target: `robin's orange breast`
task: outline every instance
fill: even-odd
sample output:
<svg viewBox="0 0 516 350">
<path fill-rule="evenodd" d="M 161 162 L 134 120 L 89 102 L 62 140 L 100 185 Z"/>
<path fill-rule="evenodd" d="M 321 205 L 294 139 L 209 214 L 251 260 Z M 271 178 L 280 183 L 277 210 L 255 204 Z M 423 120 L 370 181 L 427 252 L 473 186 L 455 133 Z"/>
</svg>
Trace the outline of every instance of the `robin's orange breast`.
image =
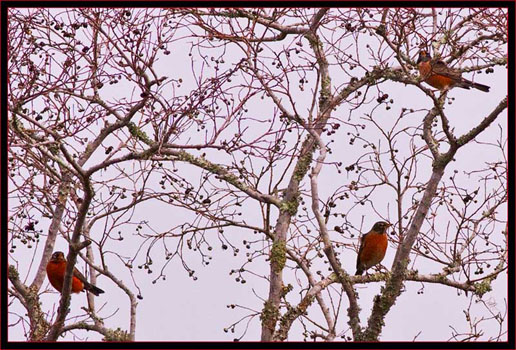
<svg viewBox="0 0 516 350">
<path fill-rule="evenodd" d="M 424 62 L 421 62 L 418 67 L 420 74 L 421 79 L 425 82 L 431 86 L 440 90 L 453 86 L 455 83 L 454 79 L 442 75 L 434 74 L 431 63 L 428 61 Z"/>
<path fill-rule="evenodd" d="M 50 261 L 47 265 L 46 269 L 48 278 L 51 284 L 54 288 L 60 292 L 62 291 L 64 281 L 64 277 L 66 268 L 66 262 L 54 262 Z M 72 293 L 78 293 L 82 291 L 84 287 L 83 283 L 79 279 L 74 276 L 72 280 Z"/>
<path fill-rule="evenodd" d="M 432 67 L 429 61 L 425 62 L 423 62 L 419 63 L 418 67 L 420 74 L 421 78 L 424 80 L 430 76 L 432 69 Z"/>
<path fill-rule="evenodd" d="M 442 90 L 449 87 L 453 86 L 455 82 L 452 78 L 446 77 L 441 75 L 433 74 L 428 77 L 425 81 L 426 82 L 430 85 L 438 89 Z"/>
<path fill-rule="evenodd" d="M 367 269 L 381 262 L 385 255 L 388 243 L 387 236 L 384 232 L 384 234 L 370 233 L 365 237 L 363 242 L 364 246 L 360 253 L 359 260 L 361 264 L 364 264 L 366 269 Z"/>
</svg>

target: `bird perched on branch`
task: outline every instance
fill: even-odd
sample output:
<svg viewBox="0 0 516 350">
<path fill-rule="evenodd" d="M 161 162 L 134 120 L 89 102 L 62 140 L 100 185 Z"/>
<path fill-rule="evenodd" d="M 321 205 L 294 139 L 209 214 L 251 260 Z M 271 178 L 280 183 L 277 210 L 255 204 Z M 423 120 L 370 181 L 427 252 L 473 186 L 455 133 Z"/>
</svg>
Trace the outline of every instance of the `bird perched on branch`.
<svg viewBox="0 0 516 350">
<path fill-rule="evenodd" d="M 52 286 L 62 294 L 64 279 L 67 263 L 63 252 L 57 251 L 52 254 L 51 258 L 46 267 L 47 275 Z M 105 291 L 89 283 L 82 273 L 79 272 L 74 266 L 72 284 L 72 293 L 78 293 L 84 290 L 88 290 L 93 294 L 97 296 Z"/>
<path fill-rule="evenodd" d="M 462 77 L 462 73 L 459 70 L 448 67 L 446 65 L 443 61 L 432 59 L 430 55 L 426 50 L 421 50 L 417 62 L 420 75 L 423 81 L 435 88 L 442 90 L 458 87 L 466 89 L 470 89 L 472 87 L 485 92 L 489 92 L 490 87 L 482 84 L 472 82 Z"/>
<path fill-rule="evenodd" d="M 375 223 L 371 230 L 366 234 L 361 237 L 360 247 L 358 252 L 356 268 L 357 268 L 355 275 L 362 275 L 364 271 L 380 263 L 383 259 L 385 255 L 388 243 L 386 231 L 391 224 L 387 222 L 381 221 L 376 223 Z"/>
</svg>

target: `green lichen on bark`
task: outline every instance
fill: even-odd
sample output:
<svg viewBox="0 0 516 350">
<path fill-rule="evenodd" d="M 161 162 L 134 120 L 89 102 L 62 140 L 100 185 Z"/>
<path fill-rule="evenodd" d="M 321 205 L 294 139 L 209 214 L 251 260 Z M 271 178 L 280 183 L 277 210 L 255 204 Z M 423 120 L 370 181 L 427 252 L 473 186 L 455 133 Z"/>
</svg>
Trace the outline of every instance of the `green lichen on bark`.
<svg viewBox="0 0 516 350">
<path fill-rule="evenodd" d="M 308 171 L 311 163 L 313 159 L 313 153 L 315 150 L 315 142 L 312 141 L 311 136 L 303 142 L 302 149 L 306 149 L 305 148 L 311 141 L 314 145 L 308 149 L 306 153 L 301 155 L 298 161 L 294 170 L 294 178 L 297 182 L 301 182 L 304 177 Z"/>
<path fill-rule="evenodd" d="M 311 152 L 308 152 L 308 153 L 300 158 L 297 164 L 295 169 L 294 176 L 295 180 L 299 182 L 303 179 L 306 174 L 307 173 L 311 163 L 313 156 Z"/>
<path fill-rule="evenodd" d="M 378 26 L 375 31 L 376 34 L 383 36 L 386 34 L 386 28 L 384 24 L 382 24 Z"/>
<path fill-rule="evenodd" d="M 301 149 L 305 150 L 304 154 L 301 155 L 298 160 L 294 169 L 293 177 L 294 181 L 298 184 L 303 180 L 304 176 L 308 173 L 311 163 L 313 159 L 313 153 L 315 149 L 315 144 L 310 136 L 303 142 Z M 290 214 L 288 215 L 295 216 L 299 206 L 299 193 L 297 190 L 295 193 L 291 193 L 289 196 L 290 199 L 285 200 L 280 203 L 280 212 L 286 212 Z M 312 142 L 312 146 L 307 148 L 307 146 Z"/>
<path fill-rule="evenodd" d="M 69 183 L 68 182 L 64 182 L 60 187 L 58 193 L 58 198 L 57 196 L 59 203 L 60 203 L 64 205 L 66 204 L 67 199 L 70 192 L 71 187 Z"/>
<path fill-rule="evenodd" d="M 280 212 L 288 212 L 291 216 L 295 216 L 297 212 L 299 204 L 299 200 L 297 196 L 296 197 L 289 201 L 282 201 L 280 205 Z"/>
<path fill-rule="evenodd" d="M 49 143 L 48 148 L 49 152 L 54 155 L 58 155 L 60 151 L 59 144 L 58 142 L 55 142 L 50 144 Z"/>
<path fill-rule="evenodd" d="M 474 284 L 475 292 L 476 295 L 480 297 L 481 297 L 486 293 L 492 290 L 491 284 L 491 280 L 489 279 L 487 279 L 480 282 Z"/>
<path fill-rule="evenodd" d="M 311 295 L 303 299 L 297 308 L 300 313 L 301 314 L 305 313 L 305 312 L 310 305 L 312 304 L 315 299 L 315 295 Z"/>
<path fill-rule="evenodd" d="M 128 332 L 123 330 L 119 328 L 118 328 L 114 330 L 109 329 L 103 339 L 105 341 L 131 341 L 130 334 L 129 336 Z"/>
<path fill-rule="evenodd" d="M 280 326 L 278 332 L 274 335 L 275 340 L 284 340 L 287 338 L 290 327 L 292 323 L 295 319 L 301 315 L 305 314 L 308 307 L 312 304 L 315 299 L 315 295 L 311 295 L 304 298 L 297 307 L 288 307 L 288 311 L 281 317 L 280 322 Z"/>
<path fill-rule="evenodd" d="M 331 96 L 331 80 L 330 76 L 326 76 L 322 78 L 321 83 L 321 87 L 319 101 L 319 107 L 321 110 L 325 107 Z"/>
<path fill-rule="evenodd" d="M 15 111 L 13 111 L 13 112 L 11 120 L 9 122 L 10 126 L 16 131 L 20 133 L 26 133 L 26 130 L 22 123 L 19 120 L 15 113 L 17 113 L 19 109 Z"/>
<path fill-rule="evenodd" d="M 328 73 L 328 63 L 326 59 L 325 55 L 323 51 L 323 45 L 321 41 L 316 34 L 310 33 L 305 36 L 308 41 L 311 48 L 314 52 L 320 67 L 321 81 L 321 86 L 319 100 L 319 107 L 322 111 L 331 97 L 331 79 Z"/>
<path fill-rule="evenodd" d="M 289 283 L 287 286 L 283 286 L 282 288 L 281 297 L 285 297 L 287 294 L 293 290 L 293 288 L 292 284 Z"/>
<path fill-rule="evenodd" d="M 144 132 L 132 122 L 128 122 L 127 127 L 131 135 L 147 144 L 147 145 L 152 146 L 154 142 L 149 138 L 145 132 Z"/>
<path fill-rule="evenodd" d="M 306 35 L 306 37 L 312 50 L 318 50 L 322 49 L 322 44 L 320 40 L 319 41 L 315 35 Z"/>
<path fill-rule="evenodd" d="M 383 69 L 381 72 L 382 77 L 386 79 L 397 81 L 407 79 L 412 79 L 414 83 L 422 80 L 420 76 L 411 75 L 407 76 L 400 68 L 400 70 L 390 69 Z"/>
<path fill-rule="evenodd" d="M 272 266 L 274 266 L 275 272 L 281 272 L 283 269 L 286 263 L 286 243 L 285 241 L 280 239 L 274 242 L 271 251 L 271 258 Z"/>
<path fill-rule="evenodd" d="M 155 153 L 156 152 L 152 149 L 148 149 L 144 151 L 143 151 L 141 155 L 141 159 L 147 160 L 151 159 L 151 158 Z"/>
<path fill-rule="evenodd" d="M 38 291 L 36 287 L 31 287 L 33 288 L 28 288 L 28 292 L 26 296 L 26 300 L 28 305 L 31 309 L 31 334 L 30 339 L 33 341 L 39 341 L 43 340 L 48 331 L 50 327 L 49 323 L 46 321 L 45 316 L 41 309 L 41 304 L 39 298 Z"/>
<path fill-rule="evenodd" d="M 28 309 L 28 313 L 30 321 L 30 330 L 29 341 L 42 341 L 46 335 L 50 327 L 49 323 L 46 321 L 45 316 L 41 309 L 41 304 L 39 300 L 38 290 L 37 287 L 32 287 L 30 288 L 26 288 L 26 293 L 24 293 L 25 301 L 27 305 Z M 8 269 L 9 279 L 15 283 L 21 283 L 19 280 L 19 273 L 13 265 L 10 265 Z"/>
<path fill-rule="evenodd" d="M 178 159 L 200 167 L 210 171 L 211 173 L 221 174 L 226 171 L 220 166 L 216 164 L 210 162 L 203 158 L 196 157 L 193 155 L 185 151 L 179 151 L 177 157 Z M 236 180 L 237 177 L 233 175 Z M 230 178 L 232 174 L 229 174 Z"/>
<path fill-rule="evenodd" d="M 382 290 L 382 294 L 374 296 L 373 310 L 368 321 L 368 328 L 360 337 L 360 339 L 354 339 L 357 341 L 378 341 L 378 336 L 381 330 L 385 325 L 384 316 L 389 312 L 390 308 L 394 305 L 397 298 L 400 295 L 407 272 L 407 267 L 410 261 L 408 258 L 401 260 L 393 270 L 397 270 L 398 273 L 393 273 Z"/>
<path fill-rule="evenodd" d="M 13 265 L 9 265 L 8 271 L 9 277 L 10 279 L 14 279 L 18 280 L 19 278 L 19 274 L 15 267 Z"/>
<path fill-rule="evenodd" d="M 444 170 L 444 169 L 447 165 L 453 158 L 454 152 L 452 153 L 448 152 L 444 154 L 443 154 L 434 160 L 432 166 L 435 169 L 440 169 Z"/>
<path fill-rule="evenodd" d="M 275 326 L 278 319 L 280 315 L 278 308 L 274 306 L 272 302 L 268 300 L 266 300 L 260 316 L 261 323 L 262 321 L 262 326 L 266 327 L 272 331 L 274 331 Z"/>
<path fill-rule="evenodd" d="M 241 183 L 236 175 L 230 173 L 222 167 L 218 165 L 208 161 L 206 159 L 197 157 L 185 151 L 180 151 L 177 156 L 177 160 L 184 161 L 202 168 L 220 176 L 227 182 L 242 190 L 246 190 L 248 187 Z"/>
</svg>

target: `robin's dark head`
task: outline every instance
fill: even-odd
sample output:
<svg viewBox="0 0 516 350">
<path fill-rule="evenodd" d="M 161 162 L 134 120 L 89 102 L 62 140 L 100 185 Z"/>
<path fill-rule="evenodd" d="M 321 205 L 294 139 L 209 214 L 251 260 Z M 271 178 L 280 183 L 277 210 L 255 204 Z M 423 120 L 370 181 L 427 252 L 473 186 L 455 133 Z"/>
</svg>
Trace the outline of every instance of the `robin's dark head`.
<svg viewBox="0 0 516 350">
<path fill-rule="evenodd" d="M 420 62 L 425 62 L 431 60 L 431 57 L 429 53 L 425 50 L 421 50 L 419 53 L 419 56 L 417 61 L 418 65 Z"/>
<path fill-rule="evenodd" d="M 57 251 L 52 254 L 50 261 L 57 262 L 61 261 L 65 261 L 64 253 L 60 251 Z"/>
<path fill-rule="evenodd" d="M 374 231 L 378 233 L 382 233 L 383 235 L 387 229 L 387 228 L 391 226 L 391 224 L 387 222 L 381 221 L 376 223 L 375 223 L 372 229 L 372 231 Z"/>
</svg>

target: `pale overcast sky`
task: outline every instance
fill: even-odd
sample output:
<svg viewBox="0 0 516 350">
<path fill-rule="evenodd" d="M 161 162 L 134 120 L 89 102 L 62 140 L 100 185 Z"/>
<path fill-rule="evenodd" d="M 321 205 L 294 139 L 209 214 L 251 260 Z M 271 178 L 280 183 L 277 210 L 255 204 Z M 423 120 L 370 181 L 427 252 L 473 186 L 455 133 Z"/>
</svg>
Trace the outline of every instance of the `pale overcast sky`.
<svg viewBox="0 0 516 350">
<path fill-rule="evenodd" d="M 215 230 L 206 235 L 214 250 L 206 252 L 213 257 L 208 265 L 203 265 L 197 252 L 185 252 L 185 258 L 197 277 L 195 282 L 184 269 L 180 260 L 176 258 L 165 268 L 166 279 L 153 283 L 165 261 L 162 247 L 156 247 L 153 253 L 155 260 L 153 275 L 135 267 L 133 276 L 144 298 L 138 302 L 136 340 L 178 341 L 213 340 L 229 341 L 242 335 L 246 321 L 237 327 L 234 334 L 223 329 L 249 314 L 249 310 L 226 307 L 232 303 L 260 312 L 268 295 L 269 284 L 263 277 L 269 274 L 269 263 L 260 257 L 251 264 L 254 275 L 245 273 L 246 284 L 236 282 L 231 270 L 240 268 L 247 259 L 242 241 L 257 241 L 260 237 L 249 230 L 229 226 L 224 235 L 242 251 L 236 258 L 231 249 L 223 250 Z M 471 301 L 453 288 L 425 283 L 424 294 L 417 294 L 423 284 L 416 282 L 405 282 L 406 289 L 386 317 L 386 324 L 381 336 L 382 341 L 412 340 L 429 341 L 450 339 L 451 325 L 459 331 L 468 331 L 463 311 Z M 453 89 L 448 95 L 455 100 L 444 108 L 456 135 L 467 132 L 489 114 L 507 93 L 507 72 L 505 67 L 495 67 L 493 75 L 475 74 L 475 81 L 492 86 L 489 94 L 476 90 Z M 135 224 L 121 227 L 125 240 L 108 242 L 106 248 L 117 250 L 127 257 L 133 256 L 141 246 L 147 248 L 149 243 L 134 234 L 134 227 L 141 221 L 147 221 L 157 233 L 193 219 L 192 213 L 156 201 L 140 204 L 130 221 Z M 382 106 L 374 112 L 375 121 L 386 130 L 392 127 L 402 108 L 420 110 L 404 118 L 397 128 L 420 125 L 427 109 L 432 108 L 432 101 L 416 87 L 388 81 L 380 85 L 381 91 L 387 92 L 394 102 L 389 110 Z M 193 65 L 189 53 L 193 39 L 188 37 L 188 27 L 177 30 L 177 37 L 183 37 L 170 47 L 171 55 L 161 57 L 155 65 L 157 76 L 184 80 L 181 89 L 185 94 L 195 87 L 193 71 L 198 76 L 201 65 L 195 50 Z M 458 152 L 456 159 L 446 170 L 443 181 L 447 180 L 457 169 L 462 187 L 475 188 L 479 180 L 478 175 L 466 176 L 464 172 L 481 168 L 483 163 L 503 160 L 501 152 L 480 143 L 470 143 Z M 396 223 L 395 193 L 388 189 L 379 189 L 371 198 L 382 218 L 368 206 L 351 210 L 351 202 L 339 202 L 338 212 L 349 212 L 347 219 L 366 233 L 375 222 L 384 218 Z M 129 329 L 129 304 L 127 296 L 104 276 L 99 276 L 96 284 L 106 292 L 96 299 L 96 305 L 107 327 Z M 327 162 L 341 162 L 346 166 L 355 162 L 363 150 L 357 145 L 349 146 L 351 128 L 343 124 L 331 138 L 323 135 L 323 141 L 335 140 L 330 145 L 332 152 L 327 158 Z M 257 96 L 246 104 L 247 115 L 261 121 L 243 135 L 250 140 L 268 127 L 267 120 L 276 113 L 272 101 Z M 24 281 L 31 283 L 43 248 L 41 241 L 35 251 L 20 245 L 11 257 L 18 268 Z M 324 166 L 320 176 L 320 197 L 324 201 L 339 187 L 348 184 L 354 178 L 344 170 L 339 174 L 334 166 Z M 384 282 L 357 285 L 362 325 L 366 324 L 374 298 Z M 507 295 L 507 277 L 503 272 L 492 285 L 493 290 L 483 297 L 503 314 Z M 311 71 L 304 92 L 297 88 L 297 81 L 291 83 L 297 110 L 307 115 L 315 79 L 315 71 Z M 504 111 L 490 127 L 478 137 L 477 141 L 496 142 L 501 134 L 507 135 L 507 111 Z M 106 254 L 110 269 L 138 295 L 128 271 L 114 255 Z M 50 313 L 57 309 L 60 296 L 45 280 L 42 291 L 48 289 L 52 292 L 41 294 L 42 309 Z M 262 216 L 255 201 L 247 200 L 243 209 L 246 223 L 262 226 Z M 350 249 L 336 248 L 343 267 L 350 274 L 355 273 L 356 253 Z M 133 84 L 119 84 L 102 92 L 129 99 L 137 94 Z M 305 279 L 287 270 L 284 274 L 285 284 L 292 283 L 296 288 L 287 297 L 294 306 L 301 299 L 295 278 Z M 259 317 L 253 317 L 243 340 L 255 341 L 260 339 L 261 327 Z M 365 129 L 360 132 L 363 139 L 379 144 L 382 135 L 364 118 Z M 190 166 L 177 163 L 178 174 L 198 185 L 199 171 Z M 243 58 L 242 52 L 233 45 L 228 45 L 224 58 L 227 67 Z M 421 159 L 416 179 L 424 184 L 430 177 L 430 160 Z M 71 315 L 82 315 L 81 307 L 86 306 L 86 293 L 73 295 Z M 341 332 L 347 329 L 347 298 L 343 296 L 337 329 Z M 352 112 L 352 122 L 357 123 L 375 107 L 375 103 L 362 106 Z M 207 158 L 216 163 L 227 164 L 232 158 L 223 152 L 207 151 Z M 340 66 L 330 66 L 334 89 L 349 78 L 342 75 Z M 301 40 L 297 35 L 280 42 L 266 45 L 280 53 L 286 46 Z M 416 259 L 416 268 L 422 273 L 439 273 L 434 264 Z M 382 264 L 390 269 L 397 246 L 391 242 Z M 350 112 L 348 104 L 344 103 L 332 115 L 346 122 Z M 24 340 L 23 328 L 18 326 L 9 328 L 9 340 Z M 105 229 L 103 220 L 96 223 L 91 232 L 93 240 L 100 239 Z M 297 321 L 291 330 L 289 340 L 302 340 L 302 327 Z M 341 237 L 339 233 L 331 230 L 330 235 L 334 241 L 358 244 L 358 234 L 353 240 Z M 325 322 L 315 302 L 308 310 L 315 322 Z M 78 337 L 99 341 L 101 336 L 93 332 L 77 332 Z M 483 329 L 489 335 L 497 332 L 497 322 L 486 322 Z M 107 179 L 118 172 L 112 168 L 96 174 L 97 179 Z M 54 250 L 69 251 L 65 239 L 58 237 Z M 485 308 L 473 301 L 472 309 L 478 318 L 485 314 Z M 138 168 L 138 162 L 127 162 L 123 168 L 129 172 Z M 400 147 L 399 157 L 407 156 L 408 138 Z M 497 210 L 500 220 L 507 217 L 507 208 L 503 205 Z M 120 139 L 113 137 L 106 139 L 106 145 L 119 146 Z M 192 145 L 198 141 L 199 134 L 194 129 L 189 133 Z M 331 218 L 328 224 L 330 230 L 341 223 L 338 218 Z M 359 50 L 365 56 L 368 40 L 365 35 Z M 333 296 L 342 289 L 337 283 L 329 287 Z M 40 229 L 47 230 L 50 220 L 40 219 Z M 9 311 L 24 313 L 23 309 L 15 302 Z M 343 29 L 336 23 L 334 33 L 325 32 L 337 36 Z M 302 185 L 305 192 L 309 189 L 309 180 L 306 176 Z M 89 165 L 106 156 L 100 151 Z M 328 275 L 327 266 L 319 262 L 324 277 Z M 214 74 L 214 69 L 205 67 L 204 76 Z M 369 99 L 376 99 L 377 93 L 373 86 Z M 223 134 L 228 140 L 235 129 L 230 129 Z M 83 271 L 85 263 L 79 259 L 77 267 Z M 495 241 L 500 244 L 504 241 L 501 234 Z M 464 73 L 465 78 L 472 79 L 473 73 Z M 134 265 L 144 262 L 142 254 Z M 74 340 L 73 334 L 67 334 L 66 340 Z M 275 225 L 277 210 L 270 222 Z M 301 39 L 308 51 L 308 41 Z M 411 197 L 407 195 L 406 202 L 410 205 Z M 10 197 L 10 206 L 17 202 Z M 450 217 L 442 219 L 445 226 Z M 420 139 L 416 143 L 421 146 L 424 141 Z M 385 148 L 385 139 L 380 144 Z M 15 320 L 11 314 L 10 322 Z"/>
</svg>

